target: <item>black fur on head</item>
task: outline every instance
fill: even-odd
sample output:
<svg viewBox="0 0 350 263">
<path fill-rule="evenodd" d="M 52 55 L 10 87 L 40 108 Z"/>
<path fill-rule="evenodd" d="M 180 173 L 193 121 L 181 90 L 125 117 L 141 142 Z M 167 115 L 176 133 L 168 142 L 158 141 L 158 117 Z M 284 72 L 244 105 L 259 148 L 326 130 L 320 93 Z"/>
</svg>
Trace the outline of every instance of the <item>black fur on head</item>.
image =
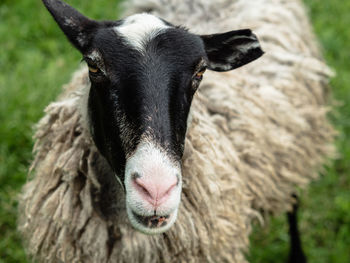
<svg viewBox="0 0 350 263">
<path fill-rule="evenodd" d="M 180 163 L 183 152 L 188 116 L 193 96 L 199 85 L 206 68 L 217 71 L 226 71 L 239 67 L 256 59 L 263 54 L 256 36 L 249 30 L 230 31 L 226 33 L 202 36 L 193 34 L 182 28 L 174 26 L 167 22 L 151 15 L 145 14 L 135 15 L 122 20 L 98 22 L 87 18 L 71 7 L 59 0 L 43 0 L 45 5 L 67 37 L 82 54 L 89 67 L 89 74 L 91 85 L 87 106 L 91 133 L 96 146 L 122 181 L 124 181 L 126 161 L 135 151 L 138 146 L 144 141 L 151 142 L 164 152 L 172 161 Z M 133 181 L 142 176 L 134 172 Z M 178 180 L 181 175 L 177 174 Z"/>
<path fill-rule="evenodd" d="M 92 68 L 100 68 L 97 73 L 90 72 L 91 86 L 89 101 L 89 108 L 90 122 L 95 142 L 101 152 L 123 178 L 122 170 L 125 158 L 133 152 L 143 136 L 157 143 L 175 159 L 180 160 L 183 150 L 184 139 L 186 130 L 186 122 L 192 98 L 201 78 L 195 76 L 196 71 L 203 71 L 205 67 L 205 56 L 203 44 L 198 37 L 194 37 L 183 29 L 175 28 L 166 29 L 166 33 L 159 34 L 145 45 L 145 53 L 130 47 L 112 28 L 102 28 L 97 32 L 91 48 L 100 54 L 96 60 L 91 59 L 89 55 L 84 58 Z M 179 48 L 174 49 L 174 45 Z M 103 61 L 98 60 L 103 57 Z"/>
</svg>

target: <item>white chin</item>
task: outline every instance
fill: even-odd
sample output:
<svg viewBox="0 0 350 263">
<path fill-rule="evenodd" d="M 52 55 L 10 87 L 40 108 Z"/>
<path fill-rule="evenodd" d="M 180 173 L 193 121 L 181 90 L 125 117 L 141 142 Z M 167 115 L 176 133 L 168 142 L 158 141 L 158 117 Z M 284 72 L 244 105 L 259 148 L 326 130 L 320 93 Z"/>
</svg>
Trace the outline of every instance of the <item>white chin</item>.
<svg viewBox="0 0 350 263">
<path fill-rule="evenodd" d="M 127 206 L 127 211 L 128 217 L 133 227 L 137 230 L 145 234 L 152 235 L 156 234 L 160 234 L 168 230 L 174 223 L 176 221 L 178 209 L 176 209 L 169 214 L 170 215 L 162 216 L 145 216 L 139 215 L 132 211 L 128 205 Z"/>
</svg>

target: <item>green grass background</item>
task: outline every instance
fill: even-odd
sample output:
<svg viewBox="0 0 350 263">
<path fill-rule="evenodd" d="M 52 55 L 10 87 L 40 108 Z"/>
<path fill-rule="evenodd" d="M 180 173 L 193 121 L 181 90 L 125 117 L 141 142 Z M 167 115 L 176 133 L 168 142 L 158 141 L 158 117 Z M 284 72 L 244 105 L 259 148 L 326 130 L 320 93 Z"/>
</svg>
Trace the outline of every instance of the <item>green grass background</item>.
<svg viewBox="0 0 350 263">
<path fill-rule="evenodd" d="M 26 179 L 27 170 L 31 159 L 33 126 L 43 114 L 44 107 L 57 96 L 63 84 L 69 81 L 72 72 L 79 66 L 81 57 L 67 41 L 43 6 L 40 1 L 22 0 L 0 0 L 0 262 L 28 262 L 21 244 L 21 238 L 16 231 L 17 206 L 16 197 Z M 344 263 L 350 262 L 350 138 L 350 76 L 349 72 L 350 66 L 350 1 L 346 0 L 305 0 L 308 7 L 313 25 L 323 47 L 324 56 L 331 67 L 338 73 L 332 82 L 334 98 L 343 102 L 332 119 L 340 134 L 336 144 L 341 155 L 311 187 L 302 197 L 302 207 L 300 215 L 300 224 L 304 246 L 310 262 L 325 263 L 331 262 Z M 285 215 L 272 219 L 266 228 L 256 227 L 251 239 L 252 243 L 249 258 L 251 262 L 285 262 L 288 250 L 288 236 Z M 118 10 L 117 1 L 109 0 L 73 0 L 67 1 L 92 18 L 116 19 Z"/>
</svg>

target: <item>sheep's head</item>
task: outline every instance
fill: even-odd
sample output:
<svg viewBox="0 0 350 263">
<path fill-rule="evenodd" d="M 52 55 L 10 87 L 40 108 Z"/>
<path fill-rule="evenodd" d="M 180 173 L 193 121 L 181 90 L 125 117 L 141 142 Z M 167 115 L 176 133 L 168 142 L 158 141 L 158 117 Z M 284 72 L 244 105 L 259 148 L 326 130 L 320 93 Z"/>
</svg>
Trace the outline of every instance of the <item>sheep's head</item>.
<svg viewBox="0 0 350 263">
<path fill-rule="evenodd" d="M 227 71 L 241 66 L 260 57 L 263 53 L 256 37 L 250 30 L 241 30 L 218 34 L 202 36 L 193 34 L 182 28 L 173 25 L 150 14 L 138 14 L 116 21 L 105 21 L 101 22 L 90 20 L 68 5 L 58 0 L 42 0 L 68 38 L 82 54 L 89 67 L 89 75 L 91 83 L 87 107 L 90 130 L 97 148 L 123 183 L 126 190 L 126 204 L 128 216 L 132 225 L 137 229 L 148 234 L 155 234 L 164 232 L 175 222 L 180 201 L 182 183 L 181 164 L 187 127 L 187 120 L 193 96 L 199 85 L 206 68 L 217 71 Z"/>
</svg>

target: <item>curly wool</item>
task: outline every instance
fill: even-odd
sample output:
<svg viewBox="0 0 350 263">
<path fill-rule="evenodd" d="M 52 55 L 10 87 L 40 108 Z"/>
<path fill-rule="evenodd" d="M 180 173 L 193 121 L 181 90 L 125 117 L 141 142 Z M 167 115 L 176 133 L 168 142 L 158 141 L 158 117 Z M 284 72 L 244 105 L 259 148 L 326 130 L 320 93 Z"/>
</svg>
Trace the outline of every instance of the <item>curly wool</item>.
<svg viewBox="0 0 350 263">
<path fill-rule="evenodd" d="M 30 178 L 24 187 L 20 200 L 20 217 L 19 228 L 25 237 L 28 253 L 41 262 L 232 262 L 236 263 L 247 262 L 243 254 L 248 250 L 252 219 L 262 220 L 262 213 L 278 213 L 290 210 L 293 201 L 291 196 L 297 189 L 305 187 L 318 173 L 326 159 L 334 154 L 332 142 L 335 134 L 326 117 L 328 109 L 325 105 L 328 91 L 328 79 L 331 73 L 320 57 L 317 44 L 311 31 L 303 6 L 299 0 L 214 1 L 208 0 L 135 0 L 130 3 L 129 13 L 149 11 L 173 23 L 187 26 L 192 32 L 205 34 L 243 28 L 251 28 L 258 36 L 266 53 L 261 59 L 234 71 L 225 73 L 207 72 L 205 77 L 193 101 L 191 112 L 192 121 L 187 133 L 183 161 L 183 191 L 178 218 L 174 226 L 162 235 L 148 236 L 135 231 L 128 221 L 125 209 L 124 193 L 106 162 L 96 149 L 85 126 L 81 106 L 90 85 L 86 67 L 77 72 L 57 102 L 51 103 L 46 109 L 46 114 L 36 127 L 35 159 L 32 165 Z"/>
</svg>

